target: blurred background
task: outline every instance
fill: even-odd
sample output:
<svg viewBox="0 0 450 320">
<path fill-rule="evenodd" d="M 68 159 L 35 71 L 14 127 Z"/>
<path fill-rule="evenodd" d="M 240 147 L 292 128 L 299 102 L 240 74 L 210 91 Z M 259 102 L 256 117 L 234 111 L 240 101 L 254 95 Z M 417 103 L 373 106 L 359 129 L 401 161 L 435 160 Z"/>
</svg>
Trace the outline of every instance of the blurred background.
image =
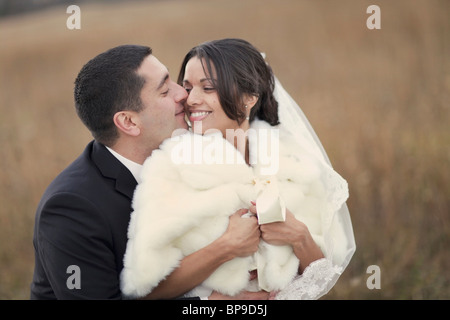
<svg viewBox="0 0 450 320">
<path fill-rule="evenodd" d="M 370 0 L 314 1 L 292 0 L 230 0 L 104 1 L 0 0 L 0 299 L 28 299 L 34 263 L 32 239 L 35 209 L 44 190 L 54 177 L 81 153 L 91 137 L 76 115 L 73 100 L 73 82 L 81 67 L 95 55 L 117 45 L 131 43 L 151 46 L 155 54 L 169 69 L 173 78 L 177 77 L 182 58 L 190 48 L 204 41 L 227 37 L 245 38 L 266 54 L 268 61 L 284 86 L 301 106 L 321 140 L 335 168 L 349 182 L 350 196 L 348 202 L 358 250 L 338 283 L 324 299 L 450 299 L 450 102 L 450 0 Z M 81 30 L 69 30 L 65 24 L 70 15 L 65 11 L 70 4 L 78 4 L 81 10 Z M 365 9 L 373 3 L 381 8 L 381 30 L 369 30 L 365 23 L 370 16 Z M 371 275 L 366 269 L 372 265 L 380 266 L 381 289 L 368 289 L 366 282 Z"/>
</svg>

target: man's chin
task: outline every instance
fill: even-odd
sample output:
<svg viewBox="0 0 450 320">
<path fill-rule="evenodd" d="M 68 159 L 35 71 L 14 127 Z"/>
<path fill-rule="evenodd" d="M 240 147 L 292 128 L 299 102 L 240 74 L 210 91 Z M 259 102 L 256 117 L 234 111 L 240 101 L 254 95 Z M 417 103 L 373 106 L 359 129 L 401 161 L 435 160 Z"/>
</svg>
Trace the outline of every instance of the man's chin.
<svg viewBox="0 0 450 320">
<path fill-rule="evenodd" d="M 179 129 L 183 129 L 188 130 L 189 128 L 188 124 L 183 120 L 179 126 Z"/>
<path fill-rule="evenodd" d="M 188 125 L 186 122 L 186 120 L 185 113 L 183 112 L 176 115 L 177 127 L 179 129 L 188 129 L 189 126 Z"/>
</svg>

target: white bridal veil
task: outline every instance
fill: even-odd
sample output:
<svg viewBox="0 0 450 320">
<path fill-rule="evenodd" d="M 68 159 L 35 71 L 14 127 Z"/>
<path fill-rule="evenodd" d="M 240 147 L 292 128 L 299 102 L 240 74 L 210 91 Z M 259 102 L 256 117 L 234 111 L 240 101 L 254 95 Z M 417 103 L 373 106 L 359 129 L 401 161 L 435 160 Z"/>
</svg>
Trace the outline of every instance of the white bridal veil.
<svg viewBox="0 0 450 320">
<path fill-rule="evenodd" d="M 324 173 L 322 179 L 327 191 L 327 196 L 331 207 L 330 214 L 324 218 L 322 223 L 326 246 L 325 258 L 314 262 L 307 267 L 302 275 L 297 277 L 291 284 L 277 295 L 277 299 L 318 299 L 331 289 L 347 266 L 353 255 L 356 248 L 351 220 L 347 206 L 345 202 L 348 197 L 348 186 L 345 180 L 333 170 L 329 159 L 320 141 L 300 107 L 286 91 L 276 77 L 274 95 L 279 105 L 279 111 L 280 129 L 290 132 L 301 147 L 316 158 L 320 162 Z"/>
</svg>

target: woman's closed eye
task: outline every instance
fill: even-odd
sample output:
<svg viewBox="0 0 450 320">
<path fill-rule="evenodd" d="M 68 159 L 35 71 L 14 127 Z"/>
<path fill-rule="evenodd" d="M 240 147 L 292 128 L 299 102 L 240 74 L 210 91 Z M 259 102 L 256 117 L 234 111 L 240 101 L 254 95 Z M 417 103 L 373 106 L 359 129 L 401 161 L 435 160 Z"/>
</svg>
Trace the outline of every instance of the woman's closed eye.
<svg viewBox="0 0 450 320">
<path fill-rule="evenodd" d="M 202 89 L 206 92 L 211 92 L 216 90 L 215 87 L 205 87 Z M 192 90 L 192 88 L 190 87 L 184 87 L 184 89 L 188 92 L 186 93 L 190 93 Z"/>
<path fill-rule="evenodd" d="M 215 87 L 204 87 L 204 89 L 203 90 L 207 92 L 215 91 L 216 90 Z"/>
</svg>

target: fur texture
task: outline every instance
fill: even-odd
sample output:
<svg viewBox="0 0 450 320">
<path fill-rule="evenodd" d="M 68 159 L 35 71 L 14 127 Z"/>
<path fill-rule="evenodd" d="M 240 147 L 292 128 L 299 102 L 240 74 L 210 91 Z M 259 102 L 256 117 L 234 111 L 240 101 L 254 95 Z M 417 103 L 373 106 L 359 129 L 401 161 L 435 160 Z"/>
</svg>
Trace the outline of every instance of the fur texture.
<svg viewBox="0 0 450 320">
<path fill-rule="evenodd" d="M 332 215 L 322 177 L 322 164 L 300 147 L 287 135 L 280 132 L 279 147 L 278 154 L 279 168 L 276 176 L 261 176 L 262 166 L 258 161 L 253 167 L 246 165 L 238 151 L 224 139 L 215 135 L 203 136 L 189 133 L 166 140 L 144 163 L 141 182 L 136 189 L 133 201 L 133 209 L 128 232 L 129 241 L 124 259 L 124 268 L 121 274 L 121 288 L 124 295 L 133 298 L 146 295 L 176 268 L 182 258 L 208 245 L 224 233 L 228 225 L 230 215 L 241 208 L 248 208 L 251 200 L 255 200 L 258 192 L 255 181 L 276 181 L 286 206 L 296 217 L 307 225 L 317 244 L 326 252 L 323 231 L 327 228 L 323 221 L 329 221 Z M 299 263 L 290 246 L 274 246 L 261 242 L 259 250 L 253 257 L 237 258 L 227 262 L 217 269 L 202 285 L 228 295 L 234 295 L 249 286 L 249 271 L 257 265 L 258 275 L 266 290 L 279 290 L 285 287 L 297 273 Z M 256 120 L 251 125 L 255 130 L 275 128 L 264 122 Z M 236 160 L 234 164 L 227 164 L 226 158 L 232 156 Z M 203 151 L 203 159 L 193 159 L 200 156 L 199 150 Z M 250 139 L 250 150 L 255 146 Z"/>
</svg>

